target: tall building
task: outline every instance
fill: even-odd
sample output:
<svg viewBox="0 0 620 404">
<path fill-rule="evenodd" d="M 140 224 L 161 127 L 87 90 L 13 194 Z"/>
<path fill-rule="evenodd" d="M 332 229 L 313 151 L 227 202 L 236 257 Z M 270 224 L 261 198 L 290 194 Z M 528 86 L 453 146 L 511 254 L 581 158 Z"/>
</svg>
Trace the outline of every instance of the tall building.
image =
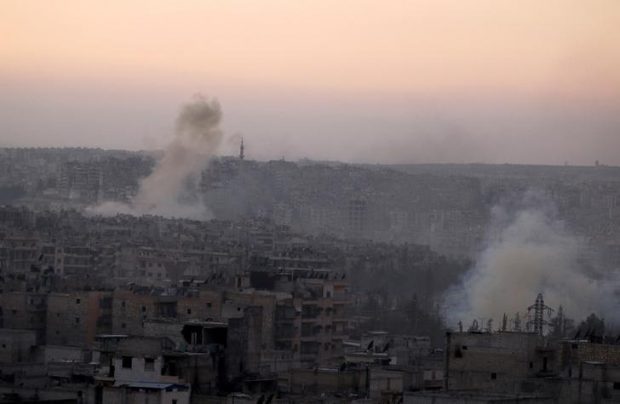
<svg viewBox="0 0 620 404">
<path fill-rule="evenodd" d="M 365 230 L 367 218 L 367 205 L 366 201 L 362 199 L 357 198 L 349 201 L 347 213 L 347 222 L 350 232 L 355 235 L 359 235 Z"/>
</svg>

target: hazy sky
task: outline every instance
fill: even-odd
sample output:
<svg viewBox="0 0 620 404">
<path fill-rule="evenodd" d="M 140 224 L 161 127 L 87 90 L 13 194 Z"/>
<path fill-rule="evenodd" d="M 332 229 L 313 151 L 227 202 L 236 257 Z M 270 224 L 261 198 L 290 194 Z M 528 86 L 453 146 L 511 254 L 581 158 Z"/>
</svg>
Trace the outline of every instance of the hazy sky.
<svg viewBox="0 0 620 404">
<path fill-rule="evenodd" d="M 0 146 L 90 146 L 139 149 L 163 146 L 172 136 L 173 121 L 181 105 L 197 91 L 221 100 L 228 139 L 221 153 L 231 153 L 242 133 L 250 158 L 309 158 L 375 162 L 494 162 L 533 163 L 620 164 L 620 0 L 174 0 L 78 1 L 0 0 Z"/>
</svg>

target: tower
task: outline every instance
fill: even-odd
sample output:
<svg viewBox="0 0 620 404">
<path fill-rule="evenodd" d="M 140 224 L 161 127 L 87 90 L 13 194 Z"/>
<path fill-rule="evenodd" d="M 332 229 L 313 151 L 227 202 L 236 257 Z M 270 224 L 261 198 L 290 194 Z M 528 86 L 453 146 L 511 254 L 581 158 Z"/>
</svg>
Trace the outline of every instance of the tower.
<svg viewBox="0 0 620 404">
<path fill-rule="evenodd" d="M 240 149 L 239 158 L 240 160 L 244 160 L 245 155 L 244 154 L 244 142 L 243 138 L 241 138 Z"/>
<path fill-rule="evenodd" d="M 553 310 L 549 307 L 544 304 L 542 293 L 539 293 L 534 304 L 528 308 L 528 315 L 533 309 L 534 313 L 533 319 L 528 322 L 528 329 L 530 325 L 533 325 L 534 333 L 541 335 L 543 334 L 543 326 L 549 323 L 544 319 L 544 314 L 545 310 L 550 314 Z"/>
<path fill-rule="evenodd" d="M 520 315 L 518 312 L 515 314 L 514 323 L 514 331 L 520 332 L 521 330 L 521 320 Z"/>
</svg>

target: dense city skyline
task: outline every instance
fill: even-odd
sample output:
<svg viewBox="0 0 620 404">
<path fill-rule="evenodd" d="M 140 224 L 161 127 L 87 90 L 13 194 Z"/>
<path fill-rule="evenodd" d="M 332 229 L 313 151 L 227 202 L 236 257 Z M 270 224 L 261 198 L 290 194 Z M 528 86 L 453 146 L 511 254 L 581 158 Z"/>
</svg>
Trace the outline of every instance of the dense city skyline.
<svg viewBox="0 0 620 404">
<path fill-rule="evenodd" d="M 0 403 L 99 404 L 257 404 L 620 403 L 620 103 L 620 0 L 131 0 L 0 0 Z"/>
</svg>

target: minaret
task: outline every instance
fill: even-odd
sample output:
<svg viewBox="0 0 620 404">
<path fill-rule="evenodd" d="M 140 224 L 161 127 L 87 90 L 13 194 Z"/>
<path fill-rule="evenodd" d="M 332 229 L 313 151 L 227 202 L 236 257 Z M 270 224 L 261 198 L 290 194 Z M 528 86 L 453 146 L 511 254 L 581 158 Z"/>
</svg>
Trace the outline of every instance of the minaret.
<svg viewBox="0 0 620 404">
<path fill-rule="evenodd" d="M 241 140 L 240 149 L 239 158 L 240 160 L 244 160 L 245 155 L 244 154 L 244 141 L 242 137 Z"/>
</svg>

